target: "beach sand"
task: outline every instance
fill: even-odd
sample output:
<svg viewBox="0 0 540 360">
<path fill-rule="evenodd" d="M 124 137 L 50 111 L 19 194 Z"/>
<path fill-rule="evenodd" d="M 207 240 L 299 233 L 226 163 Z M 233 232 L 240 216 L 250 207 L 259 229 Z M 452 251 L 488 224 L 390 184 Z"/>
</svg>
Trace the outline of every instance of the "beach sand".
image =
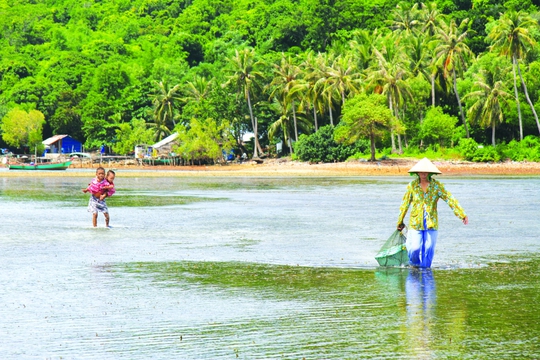
<svg viewBox="0 0 540 360">
<path fill-rule="evenodd" d="M 359 161 L 336 163 L 312 164 L 282 159 L 267 159 L 261 165 L 251 161 L 241 164 L 235 164 L 200 166 L 138 166 L 112 162 L 105 162 L 100 164 L 107 169 L 115 169 L 121 176 L 136 177 L 169 177 L 198 176 L 211 177 L 226 176 L 243 177 L 247 176 L 256 177 L 314 177 L 337 176 L 343 177 L 354 176 L 404 176 L 408 174 L 408 170 L 419 160 L 415 159 L 401 159 L 383 160 L 375 162 Z M 445 176 L 462 176 L 485 175 L 510 176 L 535 176 L 540 175 L 540 163 L 523 162 L 477 163 L 458 161 L 434 161 L 433 162 Z M 89 164 L 78 163 L 76 159 L 68 171 L 6 171 L 2 171 L 0 177 L 37 176 L 85 176 L 100 165 L 99 163 Z"/>
</svg>

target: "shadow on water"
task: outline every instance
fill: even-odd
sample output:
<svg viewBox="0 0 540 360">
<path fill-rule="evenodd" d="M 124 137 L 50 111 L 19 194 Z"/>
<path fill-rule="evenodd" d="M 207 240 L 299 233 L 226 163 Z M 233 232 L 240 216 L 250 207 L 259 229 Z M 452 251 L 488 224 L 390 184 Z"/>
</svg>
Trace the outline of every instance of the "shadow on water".
<svg viewBox="0 0 540 360">
<path fill-rule="evenodd" d="M 197 292 L 200 303 L 189 305 L 192 312 L 205 315 L 190 320 L 190 326 L 177 326 L 176 335 L 182 334 L 193 350 L 204 358 L 225 356 L 229 345 L 225 339 L 231 340 L 240 358 L 302 358 L 349 359 L 366 357 L 424 359 L 447 358 L 509 358 L 539 356 L 540 317 L 537 310 L 540 293 L 539 259 L 524 262 L 497 263 L 483 269 L 425 270 L 402 268 L 379 268 L 375 270 L 303 267 L 230 262 L 146 262 L 112 265 L 106 269 L 119 277 L 121 282 L 144 283 L 154 289 L 181 289 L 183 293 Z"/>
</svg>

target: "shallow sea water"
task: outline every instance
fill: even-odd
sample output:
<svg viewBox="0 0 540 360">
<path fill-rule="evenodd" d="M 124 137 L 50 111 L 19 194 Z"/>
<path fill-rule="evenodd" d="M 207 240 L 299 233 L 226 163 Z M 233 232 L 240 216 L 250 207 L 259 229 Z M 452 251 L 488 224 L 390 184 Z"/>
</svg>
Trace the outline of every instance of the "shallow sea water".
<svg viewBox="0 0 540 360">
<path fill-rule="evenodd" d="M 471 224 L 463 226 L 442 200 L 439 204 L 440 234 L 432 270 L 388 269 L 378 267 L 374 256 L 395 227 L 400 202 L 409 178 L 144 178 L 116 177 L 117 195 L 108 200 L 112 229 L 104 228 L 102 216 L 94 229 L 80 189 L 93 177 L 90 171 L 87 177 L 0 177 L 0 209 L 2 216 L 0 251 L 0 353 L 4 359 L 353 359 L 425 359 L 540 358 L 540 241 L 538 220 L 540 213 L 540 178 L 440 177 L 469 215 Z"/>
</svg>

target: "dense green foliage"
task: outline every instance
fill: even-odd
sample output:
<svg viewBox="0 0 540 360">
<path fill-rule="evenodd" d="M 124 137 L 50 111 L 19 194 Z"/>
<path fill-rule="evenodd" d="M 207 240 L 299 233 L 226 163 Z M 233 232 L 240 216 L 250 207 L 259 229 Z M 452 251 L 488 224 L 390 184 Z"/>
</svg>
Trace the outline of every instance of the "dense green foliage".
<svg viewBox="0 0 540 360">
<path fill-rule="evenodd" d="M 324 162 L 341 162 L 356 154 L 366 152 L 369 148 L 369 143 L 365 140 L 361 139 L 351 144 L 345 144 L 337 143 L 334 139 L 334 128 L 329 125 L 322 127 L 316 132 L 310 135 L 302 134 L 295 146 L 295 153 L 298 159 L 315 163 Z"/>
<path fill-rule="evenodd" d="M 44 121 L 45 123 L 44 116 L 39 110 L 30 110 L 29 112 L 16 108 L 14 108 L 6 114 L 0 127 L 4 141 L 10 145 L 18 147 L 23 145 L 27 145 L 32 149 L 37 146 L 40 146 L 40 151 L 42 150 L 41 137 L 42 128 Z"/>
<path fill-rule="evenodd" d="M 392 115 L 391 111 L 386 105 L 386 100 L 384 96 L 379 94 L 373 94 L 367 95 L 362 93 L 357 95 L 345 103 L 343 111 L 343 118 L 334 135 L 335 139 L 341 143 L 349 143 L 365 138 L 369 139 L 370 147 L 371 160 L 375 162 L 375 141 L 383 138 L 386 133 L 400 129 L 399 122 Z"/>
<path fill-rule="evenodd" d="M 222 128 L 229 133 L 218 137 L 234 138 L 238 148 L 244 132 L 256 133 L 252 156 L 257 156 L 277 141 L 296 141 L 326 125 L 339 125 L 346 102 L 358 93 L 377 93 L 385 95 L 388 107 L 401 125 L 379 141 L 378 146 L 400 152 L 432 144 L 451 146 L 468 133 L 477 143 L 516 148 L 515 143 L 527 136 L 539 137 L 540 129 L 536 107 L 540 94 L 540 78 L 538 8 L 532 1 L 494 1 L 408 3 L 395 0 L 348 1 L 290 0 L 261 1 L 245 0 L 197 0 L 178 2 L 163 0 L 105 1 L 43 0 L 26 1 L 0 0 L 0 119 L 15 108 L 39 110 L 44 116 L 43 138 L 60 133 L 80 139 L 89 150 L 105 144 L 119 153 L 130 153 L 134 142 L 148 141 L 148 128 L 155 142 L 175 131 L 187 133 L 192 123 L 203 124 L 212 118 L 215 123 L 201 128 Z M 307 156 L 314 161 L 336 161 L 344 156 L 319 154 Z M 196 137 L 206 131 L 194 131 L 184 141 L 206 142 Z M 438 105 L 441 119 L 433 118 L 428 109 Z M 214 158 L 217 151 L 207 144 L 205 148 L 213 155 L 203 154 L 201 158 Z M 451 119 L 457 119 L 463 128 L 454 129 Z M 184 144 L 185 151 L 192 151 L 195 146 Z M 192 160 L 194 152 L 182 155 Z M 6 145 L 18 148 L 3 137 Z M 529 160 L 535 154 L 523 155 Z"/>
</svg>

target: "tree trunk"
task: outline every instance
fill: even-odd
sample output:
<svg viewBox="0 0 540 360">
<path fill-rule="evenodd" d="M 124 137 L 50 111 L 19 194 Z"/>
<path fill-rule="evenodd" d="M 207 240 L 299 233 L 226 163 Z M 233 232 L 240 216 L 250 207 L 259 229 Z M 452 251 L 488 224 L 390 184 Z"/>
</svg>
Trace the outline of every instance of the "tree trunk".
<svg viewBox="0 0 540 360">
<path fill-rule="evenodd" d="M 259 140 L 258 142 L 258 137 L 257 139 L 257 144 L 258 150 L 260 154 L 263 154 L 264 152 L 261 146 Z M 255 123 L 257 126 L 258 129 L 258 121 L 257 117 L 254 117 L 255 121 Z"/>
<path fill-rule="evenodd" d="M 329 112 L 331 125 L 332 127 L 334 126 L 333 119 L 331 104 L 331 97 L 330 95 L 328 100 Z"/>
<path fill-rule="evenodd" d="M 289 154 L 292 154 L 293 150 L 289 139 L 287 136 L 286 131 L 287 131 L 284 126 L 282 126 L 283 132 L 283 138 L 285 142 L 286 142 L 289 149 Z"/>
<path fill-rule="evenodd" d="M 424 115 L 422 111 L 420 114 L 420 129 L 423 123 L 423 119 Z M 423 143 L 423 137 L 420 141 L 420 148 L 423 148 L 424 144 Z"/>
<path fill-rule="evenodd" d="M 298 137 L 297 122 L 295 107 L 295 103 L 293 99 L 292 101 L 292 105 L 293 117 L 294 126 L 295 136 L 295 141 L 298 141 Z"/>
<path fill-rule="evenodd" d="M 495 137 L 496 125 L 495 127 L 496 122 L 494 121 L 493 120 L 492 127 L 492 146 L 495 147 L 496 145 L 495 141 Z"/>
<path fill-rule="evenodd" d="M 258 141 L 258 135 L 257 122 L 253 115 L 252 106 L 251 107 L 250 93 L 248 88 L 247 91 L 247 96 L 248 106 L 250 114 L 250 118 L 251 118 L 254 135 L 254 147 L 253 158 L 259 158 L 258 153 L 257 151 L 259 146 Z"/>
<path fill-rule="evenodd" d="M 371 159 L 370 160 L 374 162 L 376 161 L 375 154 L 376 151 L 375 146 L 375 137 L 373 131 L 371 131 L 370 134 L 371 155 Z"/>
<path fill-rule="evenodd" d="M 516 66 L 517 63 L 515 55 L 512 56 L 513 74 L 514 86 L 514 90 L 516 101 L 518 115 L 519 129 L 520 137 L 520 141 L 523 140 L 523 135 L 522 116 L 520 107 L 520 103 L 518 93 L 517 85 Z"/>
<path fill-rule="evenodd" d="M 432 103 L 432 107 L 435 107 L 435 78 L 436 74 L 434 74 L 430 77 L 431 83 L 431 87 Z"/>
<path fill-rule="evenodd" d="M 315 131 L 319 130 L 318 129 L 317 114 L 317 113 L 315 105 L 314 104 L 313 109 L 314 119 Z"/>
<path fill-rule="evenodd" d="M 397 135 L 398 143 L 398 153 L 401 154 L 403 153 L 402 147 L 401 134 L 398 133 Z M 399 119 L 399 113 L 398 109 L 397 104 L 394 104 L 394 110 L 396 119 L 400 120 Z"/>
<path fill-rule="evenodd" d="M 457 87 L 457 83 L 455 71 L 455 67 L 452 71 L 453 76 L 453 80 L 454 90 L 458 104 L 460 114 L 466 133 L 467 138 L 469 138 L 470 137 L 467 124 L 464 115 L 461 103 L 461 100 L 458 93 Z"/>
<path fill-rule="evenodd" d="M 395 136 L 393 128 L 391 131 L 391 149 L 392 153 L 396 153 Z M 390 93 L 388 95 L 389 107 L 392 113 L 395 115 L 393 107 L 392 97 Z"/>
<path fill-rule="evenodd" d="M 535 120 L 540 134 L 540 122 L 537 114 L 533 104 L 529 97 L 526 85 L 522 76 L 520 68 L 518 63 L 517 69 L 518 67 L 518 74 L 519 74 L 522 85 L 525 95 L 527 102 L 528 102 L 531 109 L 535 118 Z"/>
</svg>

